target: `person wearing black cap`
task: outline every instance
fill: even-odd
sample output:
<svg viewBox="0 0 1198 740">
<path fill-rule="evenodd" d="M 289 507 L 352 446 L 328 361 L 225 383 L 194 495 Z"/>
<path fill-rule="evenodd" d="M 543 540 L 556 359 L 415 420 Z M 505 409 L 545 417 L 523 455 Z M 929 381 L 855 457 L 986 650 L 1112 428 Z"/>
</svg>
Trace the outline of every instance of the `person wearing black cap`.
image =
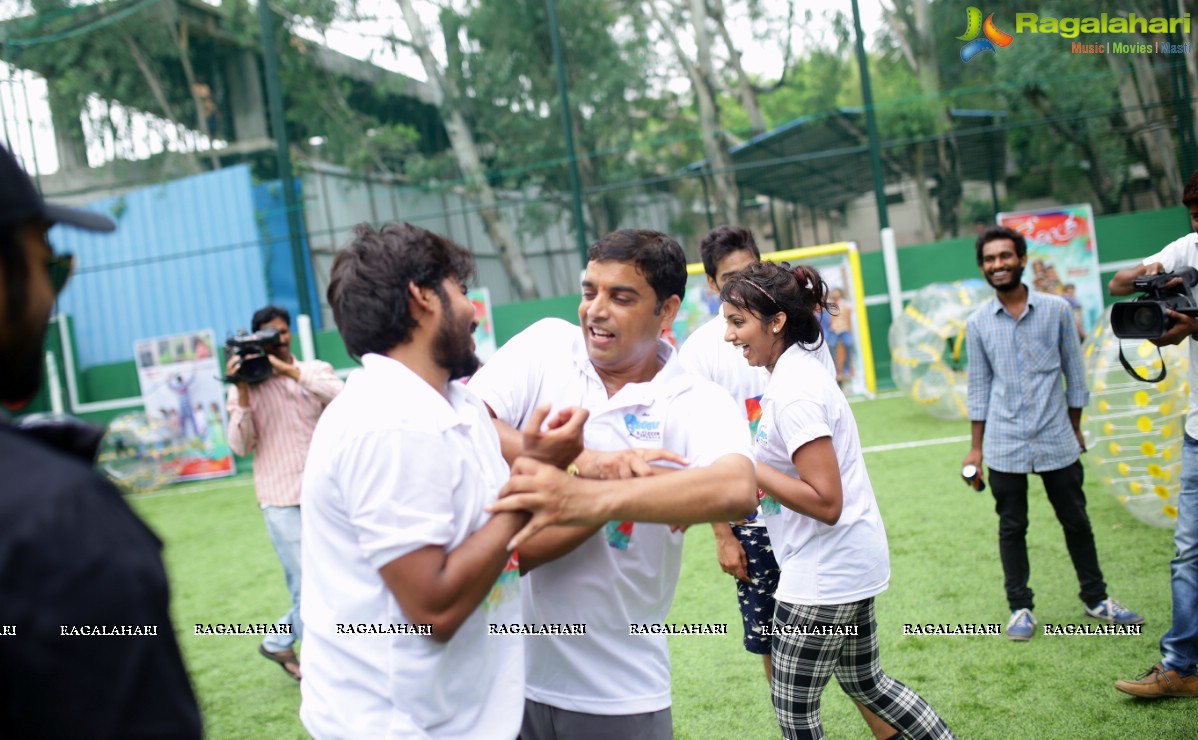
<svg viewBox="0 0 1198 740">
<path fill-rule="evenodd" d="M 0 734 L 17 737 L 200 738 L 201 718 L 170 621 L 168 584 L 160 553 L 162 543 L 128 506 L 115 488 L 91 468 L 95 449 L 65 451 L 11 424 L 0 410 Z M 46 328 L 56 296 L 70 275 L 72 256 L 53 253 L 46 232 L 55 223 L 92 231 L 113 231 L 114 222 L 99 214 L 46 204 L 12 154 L 0 146 L 0 401 L 7 410 L 18 410 L 33 398 L 41 383 L 41 357 Z"/>
</svg>

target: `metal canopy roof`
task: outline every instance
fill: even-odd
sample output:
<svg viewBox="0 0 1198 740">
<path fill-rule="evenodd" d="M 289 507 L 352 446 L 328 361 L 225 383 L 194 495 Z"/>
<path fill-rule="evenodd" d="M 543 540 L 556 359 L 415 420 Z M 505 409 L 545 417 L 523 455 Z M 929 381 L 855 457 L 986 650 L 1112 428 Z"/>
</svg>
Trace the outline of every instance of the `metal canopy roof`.
<svg viewBox="0 0 1198 740">
<path fill-rule="evenodd" d="M 729 149 L 739 187 L 745 191 L 821 209 L 837 208 L 874 188 L 863 108 L 840 108 L 830 112 L 799 118 Z M 954 128 L 947 134 L 957 142 L 960 172 L 963 179 L 990 180 L 1003 175 L 1005 158 L 1005 111 L 979 110 L 950 110 Z M 916 146 L 924 149 L 925 173 L 932 174 L 936 158 L 936 136 L 917 139 L 881 141 L 881 151 L 884 176 L 887 182 L 895 182 L 910 177 Z M 707 165 L 705 159 L 687 167 L 693 172 Z"/>
</svg>

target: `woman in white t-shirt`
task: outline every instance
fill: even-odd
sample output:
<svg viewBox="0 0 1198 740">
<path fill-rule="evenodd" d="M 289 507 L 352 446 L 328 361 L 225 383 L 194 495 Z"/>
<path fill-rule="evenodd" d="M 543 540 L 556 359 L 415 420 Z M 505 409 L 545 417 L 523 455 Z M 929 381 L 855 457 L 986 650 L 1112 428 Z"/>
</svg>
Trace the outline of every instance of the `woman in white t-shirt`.
<svg viewBox="0 0 1198 740">
<path fill-rule="evenodd" d="M 881 671 L 873 599 L 889 585 L 889 563 L 886 536 L 862 456 L 856 425 L 844 393 L 809 351 L 802 348 L 822 341 L 816 306 L 836 310 L 826 302 L 827 287 L 815 271 L 801 272 L 771 263 L 759 263 L 728 280 L 721 291 L 727 325 L 725 339 L 741 350 L 748 363 L 771 371 L 761 402 L 762 412 L 755 440 L 759 487 L 783 505 L 781 513 L 765 520 L 781 571 L 772 626 L 773 700 L 784 737 L 824 737 L 820 719 L 820 697 L 832 673 L 846 692 L 910 738 L 950 738 L 954 736 L 937 714 L 918 694 Z"/>
</svg>

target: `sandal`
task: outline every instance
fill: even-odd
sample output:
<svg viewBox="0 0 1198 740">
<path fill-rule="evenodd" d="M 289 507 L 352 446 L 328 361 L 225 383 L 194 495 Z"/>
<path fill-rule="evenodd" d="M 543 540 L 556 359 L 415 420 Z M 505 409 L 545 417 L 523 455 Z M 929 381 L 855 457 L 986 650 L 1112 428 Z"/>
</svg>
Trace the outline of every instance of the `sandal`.
<svg viewBox="0 0 1198 740">
<path fill-rule="evenodd" d="M 258 647 L 259 653 L 268 659 L 279 664 L 286 673 L 297 681 L 301 680 L 300 665 L 297 657 L 293 649 L 287 649 L 283 651 L 275 652 L 268 651 L 261 643 Z"/>
</svg>

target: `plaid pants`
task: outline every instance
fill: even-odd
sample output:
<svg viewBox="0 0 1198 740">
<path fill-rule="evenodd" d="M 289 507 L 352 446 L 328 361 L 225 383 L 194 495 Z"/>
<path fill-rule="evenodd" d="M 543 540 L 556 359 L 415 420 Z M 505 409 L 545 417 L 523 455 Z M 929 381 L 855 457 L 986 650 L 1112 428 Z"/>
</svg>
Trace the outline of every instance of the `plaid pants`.
<svg viewBox="0 0 1198 740">
<path fill-rule="evenodd" d="M 825 738 L 820 716 L 821 695 L 833 672 L 846 693 L 911 739 L 955 737 L 938 715 L 917 693 L 884 673 L 880 665 L 873 597 L 855 603 L 818 606 L 794 605 L 777 600 L 773 623 L 772 661 L 773 665 L 772 694 L 778 720 L 785 738 Z M 821 634 L 819 630 L 834 631 L 838 625 L 846 633 L 856 626 L 856 634 Z"/>
</svg>

